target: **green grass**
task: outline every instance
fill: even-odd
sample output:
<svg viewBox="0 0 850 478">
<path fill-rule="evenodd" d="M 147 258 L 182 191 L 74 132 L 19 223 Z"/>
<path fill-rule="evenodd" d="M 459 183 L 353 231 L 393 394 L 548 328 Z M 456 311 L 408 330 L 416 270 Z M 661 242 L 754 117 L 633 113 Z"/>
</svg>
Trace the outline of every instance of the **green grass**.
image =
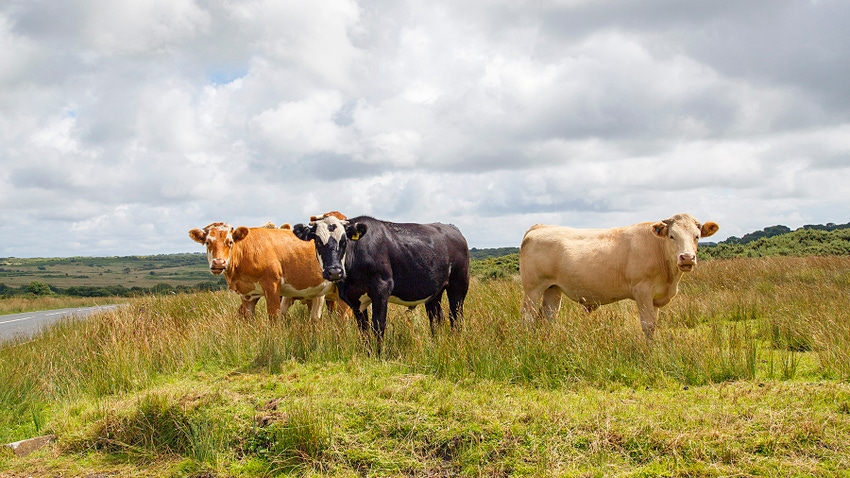
<svg viewBox="0 0 850 478">
<path fill-rule="evenodd" d="M 67 308 L 88 307 L 129 302 L 131 299 L 124 297 L 100 297 L 88 298 L 52 295 L 48 296 L 20 296 L 4 298 L 0 299 L 0 316 L 7 314 L 11 314 L 35 311 L 51 310 Z"/>
<path fill-rule="evenodd" d="M 680 294 L 662 311 L 655 343 L 645 344 L 633 302 L 612 303 L 589 315 L 566 301 L 556 321 L 527 324 L 519 319 L 521 290 L 514 278 L 472 282 L 462 329 L 452 332 L 446 325 L 432 338 L 424 312 L 392 307 L 382 357 L 370 354 L 353 321 L 329 316 L 313 323 L 299 304 L 285 320 L 270 324 L 262 312 L 254 322 L 236 317 L 237 296 L 227 292 L 141 298 L 128 307 L 81 322 L 63 322 L 25 343 L 0 344 L 0 441 L 8 442 L 48 432 L 58 435 L 56 445 L 23 459 L 0 454 L 0 473 L 43 475 L 176 476 L 620 476 L 839 475 L 850 466 L 845 447 L 850 440 L 850 303 L 850 257 L 715 260 L 704 262 L 682 281 Z"/>
<path fill-rule="evenodd" d="M 35 281 L 63 289 L 82 286 L 97 287 L 120 285 L 129 289 L 135 287 L 150 288 L 158 284 L 168 284 L 172 286 L 192 286 L 200 282 L 224 280 L 210 275 L 205 254 L 193 253 L 146 256 L 105 257 L 37 258 L 0 258 L 0 283 L 10 287 L 18 287 L 25 286 Z"/>
</svg>

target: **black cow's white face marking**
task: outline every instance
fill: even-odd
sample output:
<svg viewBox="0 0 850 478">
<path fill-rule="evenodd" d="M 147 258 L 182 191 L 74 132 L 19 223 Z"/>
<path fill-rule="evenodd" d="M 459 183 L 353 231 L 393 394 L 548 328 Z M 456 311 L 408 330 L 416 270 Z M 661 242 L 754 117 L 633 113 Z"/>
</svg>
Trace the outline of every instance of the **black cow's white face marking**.
<svg viewBox="0 0 850 478">
<path fill-rule="evenodd" d="M 323 278 L 332 281 L 340 281 L 345 279 L 346 273 L 344 263 L 349 240 L 358 240 L 366 230 L 366 226 L 362 224 L 351 224 L 347 221 L 341 220 L 333 216 L 328 216 L 317 221 L 311 222 L 309 226 L 298 224 L 293 229 L 295 235 L 305 241 L 314 240 L 317 256 L 322 272 Z"/>
<path fill-rule="evenodd" d="M 345 256 L 348 239 L 345 233 L 345 227 L 347 224 L 335 217 L 329 216 L 315 223 L 314 237 L 318 259 L 323 272 L 323 277 L 327 280 L 337 281 L 345 279 Z"/>
<path fill-rule="evenodd" d="M 331 239 L 333 239 L 340 243 L 345 235 L 345 225 L 348 225 L 335 217 L 330 216 L 315 223 L 315 240 L 324 245 L 329 243 Z"/>
</svg>

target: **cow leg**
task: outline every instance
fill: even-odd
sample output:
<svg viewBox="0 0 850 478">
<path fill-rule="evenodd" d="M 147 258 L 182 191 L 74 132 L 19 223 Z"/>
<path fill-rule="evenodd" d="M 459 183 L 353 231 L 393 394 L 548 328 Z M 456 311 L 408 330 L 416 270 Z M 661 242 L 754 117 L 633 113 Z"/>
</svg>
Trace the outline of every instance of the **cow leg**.
<svg viewBox="0 0 850 478">
<path fill-rule="evenodd" d="M 251 299 L 242 298 L 242 303 L 238 310 L 239 315 L 247 319 L 253 319 L 255 311 L 255 307 L 259 300 L 259 298 L 255 298 Z"/>
<path fill-rule="evenodd" d="M 372 328 L 376 338 L 378 355 L 381 355 L 382 344 L 385 332 L 388 309 L 388 301 L 393 287 L 393 283 L 392 279 L 385 280 L 377 279 L 373 284 L 368 295 L 371 300 L 372 314 Z"/>
<path fill-rule="evenodd" d="M 463 308 L 464 298 L 450 297 L 449 300 L 449 313 L 450 325 L 453 329 L 457 326 L 461 326 L 461 321 L 463 317 Z"/>
<path fill-rule="evenodd" d="M 373 351 L 371 341 L 371 335 L 369 331 L 369 317 L 368 306 L 364 307 L 353 307 L 350 309 L 353 313 L 357 322 L 366 351 L 371 355 Z"/>
<path fill-rule="evenodd" d="M 351 309 L 357 321 L 360 330 L 364 337 L 368 338 L 369 330 L 369 322 L 368 307 L 370 302 L 368 300 L 365 302 L 361 301 L 362 295 L 358 295 L 357 293 L 347 294 L 340 290 L 340 296 Z"/>
<path fill-rule="evenodd" d="M 601 304 L 588 302 L 586 298 L 582 297 L 579 301 L 580 304 L 587 313 L 591 313 L 597 309 L 600 305 Z"/>
<path fill-rule="evenodd" d="M 542 311 L 547 320 L 553 320 L 560 308 L 561 302 L 561 290 L 556 286 L 550 286 L 543 294 L 542 307 Z"/>
<path fill-rule="evenodd" d="M 337 284 L 335 290 L 332 295 L 340 299 L 339 306 L 343 313 L 351 312 L 354 316 L 357 322 L 358 327 L 363 335 L 368 334 L 368 314 L 367 310 L 368 304 L 365 305 L 361 303 L 360 298 L 363 295 L 361 291 L 352 291 L 342 284 Z"/>
<path fill-rule="evenodd" d="M 641 325 L 643 331 L 647 342 L 651 342 L 653 338 L 657 323 L 657 309 L 650 295 L 646 294 L 641 294 L 636 297 L 639 313 Z"/>
<path fill-rule="evenodd" d="M 544 294 L 544 293 L 549 286 L 548 284 L 542 284 L 533 288 L 527 288 L 524 284 L 523 287 L 526 292 L 521 307 L 521 315 L 524 320 L 530 323 L 540 318 L 542 311 L 538 308 Z"/>
<path fill-rule="evenodd" d="M 384 335 L 386 327 L 386 323 L 388 304 L 388 298 L 384 297 L 379 297 L 378 300 L 372 301 L 372 328 L 378 339 L 379 343 L 379 347 Z"/>
<path fill-rule="evenodd" d="M 443 313 L 441 304 L 442 296 L 442 292 L 426 302 L 425 307 L 429 320 L 430 329 L 433 336 L 435 332 L 435 328 L 441 325 L 443 318 Z M 452 325 L 454 324 L 454 320 L 452 318 Z"/>
<path fill-rule="evenodd" d="M 332 299 L 329 295 L 325 297 L 325 302 L 327 305 L 327 309 L 330 314 L 335 315 L 341 318 L 349 318 L 352 314 L 352 309 L 342 300 L 337 297 L 336 299 Z"/>
<path fill-rule="evenodd" d="M 340 317 L 347 315 L 348 307 L 342 299 L 339 293 L 337 286 L 334 286 L 325 297 L 325 302 L 329 314 L 339 314 Z"/>
<path fill-rule="evenodd" d="M 281 297 L 279 287 L 267 286 L 263 288 L 266 301 L 268 315 L 270 320 L 275 320 L 281 317 Z M 282 312 L 285 314 L 291 304 L 292 299 L 286 298 L 284 302 L 286 309 Z"/>
<path fill-rule="evenodd" d="M 539 296 L 535 299 L 528 295 L 525 295 L 521 307 L 521 315 L 524 321 L 529 322 L 533 322 L 537 318 L 538 314 L 537 307 L 536 305 L 539 300 Z"/>
<path fill-rule="evenodd" d="M 293 306 L 295 302 L 295 298 L 286 297 L 282 297 L 280 304 L 280 316 L 286 316 L 289 309 Z"/>
<path fill-rule="evenodd" d="M 339 317 L 343 318 L 347 318 L 352 316 L 353 312 L 350 306 L 345 302 L 341 300 L 336 300 L 336 311 Z"/>
<path fill-rule="evenodd" d="M 368 309 L 366 310 L 361 310 L 358 308 L 353 308 L 352 310 L 354 314 L 357 321 L 358 326 L 360 330 L 363 335 L 368 337 L 369 325 Z"/>
<path fill-rule="evenodd" d="M 310 316 L 311 320 L 320 320 L 322 315 L 324 303 L 324 296 L 319 296 L 314 298 L 309 302 L 310 310 Z"/>
<path fill-rule="evenodd" d="M 466 276 L 458 274 L 458 277 L 451 278 L 446 291 L 449 304 L 449 312 L 450 324 L 453 329 L 463 316 L 463 304 L 468 291 L 469 281 L 467 272 Z"/>
</svg>

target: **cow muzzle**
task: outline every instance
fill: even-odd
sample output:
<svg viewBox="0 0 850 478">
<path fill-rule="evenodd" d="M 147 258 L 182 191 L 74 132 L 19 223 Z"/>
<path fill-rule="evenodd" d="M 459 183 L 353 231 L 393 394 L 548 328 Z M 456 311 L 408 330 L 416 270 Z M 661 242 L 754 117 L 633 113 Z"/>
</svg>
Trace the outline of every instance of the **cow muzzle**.
<svg viewBox="0 0 850 478">
<path fill-rule="evenodd" d="M 216 275 L 220 275 L 226 268 L 226 261 L 221 259 L 213 259 L 210 264 L 210 270 L 212 274 Z"/>
<path fill-rule="evenodd" d="M 695 254 L 689 253 L 683 253 L 678 255 L 678 262 L 677 264 L 680 271 L 687 272 L 692 271 L 696 264 L 697 260 Z"/>
<path fill-rule="evenodd" d="M 322 274 L 324 279 L 334 282 L 340 281 L 345 278 L 345 273 L 342 267 L 336 266 L 332 266 L 324 269 Z"/>
</svg>

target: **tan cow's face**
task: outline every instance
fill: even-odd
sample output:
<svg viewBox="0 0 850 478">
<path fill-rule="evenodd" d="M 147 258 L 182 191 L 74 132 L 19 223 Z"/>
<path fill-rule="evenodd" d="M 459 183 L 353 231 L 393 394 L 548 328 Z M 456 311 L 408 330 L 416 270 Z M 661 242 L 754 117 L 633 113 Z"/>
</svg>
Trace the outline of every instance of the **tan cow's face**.
<svg viewBox="0 0 850 478">
<path fill-rule="evenodd" d="M 702 224 L 698 223 L 694 218 L 686 214 L 679 214 L 652 225 L 653 233 L 661 238 L 668 240 L 670 244 L 668 250 L 674 251 L 677 265 L 680 271 L 687 272 L 692 271 L 697 262 L 697 254 L 698 242 L 701 237 L 709 237 L 719 230 L 719 226 L 713 222 Z"/>
<path fill-rule="evenodd" d="M 205 245 L 207 254 L 208 261 L 211 273 L 215 275 L 219 275 L 226 270 L 230 263 L 233 247 L 235 243 L 245 238 L 249 234 L 249 229 L 245 227 L 239 227 L 235 229 L 228 224 L 219 222 L 210 224 L 203 229 L 193 229 L 189 231 L 190 237 L 195 241 L 201 244 Z"/>
</svg>

